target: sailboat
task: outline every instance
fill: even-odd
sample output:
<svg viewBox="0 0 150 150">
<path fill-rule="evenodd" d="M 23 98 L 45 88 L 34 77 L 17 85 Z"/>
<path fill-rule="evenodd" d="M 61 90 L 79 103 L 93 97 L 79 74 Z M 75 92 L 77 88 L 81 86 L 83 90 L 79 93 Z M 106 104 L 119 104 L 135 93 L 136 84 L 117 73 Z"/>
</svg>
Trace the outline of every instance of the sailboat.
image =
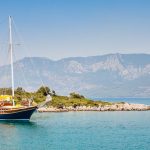
<svg viewBox="0 0 150 150">
<path fill-rule="evenodd" d="M 32 106 L 29 102 L 29 105 L 27 106 L 19 106 L 19 107 L 15 105 L 14 96 L 15 96 L 14 87 L 14 76 L 13 59 L 13 50 L 12 33 L 12 18 L 13 17 L 9 16 L 9 47 L 10 53 L 11 65 L 10 63 L 11 67 L 11 82 L 12 94 L 11 96 L 7 95 L 2 95 L 0 101 L 0 120 L 30 120 L 30 118 L 33 113 L 37 108 L 37 105 Z"/>
</svg>

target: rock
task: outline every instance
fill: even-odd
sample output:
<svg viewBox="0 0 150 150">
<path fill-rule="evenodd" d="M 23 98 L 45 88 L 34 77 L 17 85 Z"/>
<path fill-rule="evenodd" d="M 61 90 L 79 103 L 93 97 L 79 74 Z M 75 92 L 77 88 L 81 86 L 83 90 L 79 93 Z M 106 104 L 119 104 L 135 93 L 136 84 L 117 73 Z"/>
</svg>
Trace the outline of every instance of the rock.
<svg viewBox="0 0 150 150">
<path fill-rule="evenodd" d="M 38 109 L 39 112 L 60 112 L 75 111 L 143 111 L 150 110 L 150 106 L 142 104 L 137 104 L 121 103 L 115 103 L 111 105 L 107 105 L 103 106 L 99 105 L 98 107 L 94 106 L 93 107 L 89 106 L 78 106 L 75 108 L 72 106 L 65 107 L 61 108 L 49 107 L 48 108 L 44 107 Z"/>
</svg>

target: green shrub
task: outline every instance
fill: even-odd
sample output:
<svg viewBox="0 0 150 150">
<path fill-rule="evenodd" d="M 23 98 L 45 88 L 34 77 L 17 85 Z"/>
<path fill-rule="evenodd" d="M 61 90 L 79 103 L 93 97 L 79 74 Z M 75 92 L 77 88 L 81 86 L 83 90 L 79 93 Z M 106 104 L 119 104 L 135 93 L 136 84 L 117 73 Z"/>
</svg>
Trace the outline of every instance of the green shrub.
<svg viewBox="0 0 150 150">
<path fill-rule="evenodd" d="M 70 97 L 73 98 L 80 98 L 78 99 L 86 98 L 84 96 L 74 92 L 72 93 L 70 93 Z"/>
</svg>

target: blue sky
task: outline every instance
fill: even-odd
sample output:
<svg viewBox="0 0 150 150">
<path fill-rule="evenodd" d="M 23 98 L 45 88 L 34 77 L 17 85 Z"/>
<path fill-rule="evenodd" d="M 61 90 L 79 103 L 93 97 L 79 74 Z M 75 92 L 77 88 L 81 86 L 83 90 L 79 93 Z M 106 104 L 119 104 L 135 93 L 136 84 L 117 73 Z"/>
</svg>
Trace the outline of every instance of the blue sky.
<svg viewBox="0 0 150 150">
<path fill-rule="evenodd" d="M 21 50 L 16 50 L 20 57 L 29 56 L 37 56 L 48 57 L 52 59 L 58 59 L 71 56 L 85 56 L 100 55 L 110 53 L 150 53 L 150 0 L 0 0 L 0 30 L 4 31 L 1 22 L 6 19 L 7 19 L 8 15 L 12 15 L 19 31 L 25 42 L 25 49 Z M 30 50 L 30 54 L 26 51 Z"/>
</svg>

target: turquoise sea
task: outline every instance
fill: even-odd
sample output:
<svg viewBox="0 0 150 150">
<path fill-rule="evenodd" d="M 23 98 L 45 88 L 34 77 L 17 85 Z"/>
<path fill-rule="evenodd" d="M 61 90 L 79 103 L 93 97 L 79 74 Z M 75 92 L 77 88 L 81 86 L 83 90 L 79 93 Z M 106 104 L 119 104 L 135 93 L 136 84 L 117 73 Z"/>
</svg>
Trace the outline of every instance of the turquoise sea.
<svg viewBox="0 0 150 150">
<path fill-rule="evenodd" d="M 52 113 L 34 113 L 30 122 L 16 122 L 0 121 L 0 150 L 150 150 L 150 111 L 135 111 L 133 112 L 74 112 Z"/>
<path fill-rule="evenodd" d="M 143 104 L 150 105 L 150 98 L 90 98 L 97 101 L 100 100 L 112 102 L 123 102 L 134 103 Z"/>
</svg>

